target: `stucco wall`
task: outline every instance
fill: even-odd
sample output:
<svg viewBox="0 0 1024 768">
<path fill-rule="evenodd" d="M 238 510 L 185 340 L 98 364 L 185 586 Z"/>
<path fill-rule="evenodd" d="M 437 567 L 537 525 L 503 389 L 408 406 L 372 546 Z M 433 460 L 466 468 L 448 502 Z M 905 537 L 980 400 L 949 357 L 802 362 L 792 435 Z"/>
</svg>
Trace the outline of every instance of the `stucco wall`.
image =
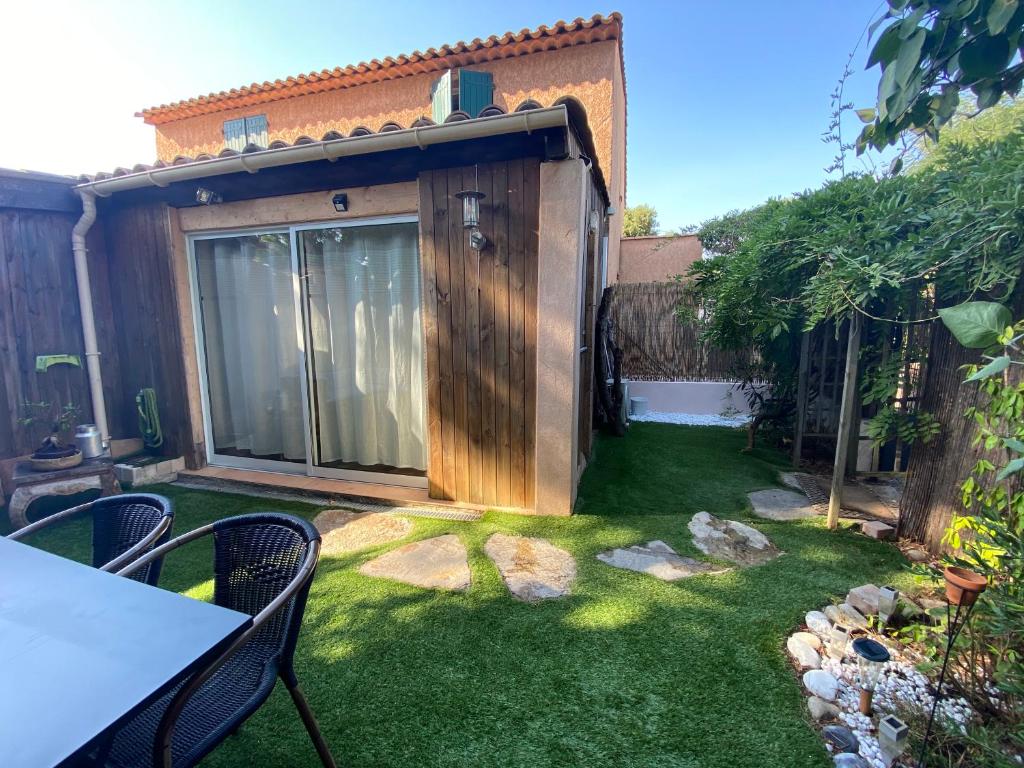
<svg viewBox="0 0 1024 768">
<path fill-rule="evenodd" d="M 700 260 L 702 256 L 702 246 L 700 240 L 694 235 L 662 236 L 622 238 L 618 275 L 618 283 L 650 283 L 670 281 L 676 276 L 685 274 L 690 264 Z"/>
</svg>

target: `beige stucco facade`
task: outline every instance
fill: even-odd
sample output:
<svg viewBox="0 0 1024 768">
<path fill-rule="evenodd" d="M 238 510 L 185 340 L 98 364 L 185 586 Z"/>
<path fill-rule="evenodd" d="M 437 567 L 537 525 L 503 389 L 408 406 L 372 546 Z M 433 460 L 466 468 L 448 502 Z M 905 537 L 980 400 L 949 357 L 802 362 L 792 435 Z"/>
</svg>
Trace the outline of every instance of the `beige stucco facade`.
<svg viewBox="0 0 1024 768">
<path fill-rule="evenodd" d="M 698 237 L 694 235 L 681 235 L 677 236 L 657 236 L 626 238 L 621 239 L 621 253 L 616 282 L 625 283 L 651 283 L 671 281 L 677 276 L 686 274 L 690 265 L 702 258 L 702 246 Z"/>
</svg>

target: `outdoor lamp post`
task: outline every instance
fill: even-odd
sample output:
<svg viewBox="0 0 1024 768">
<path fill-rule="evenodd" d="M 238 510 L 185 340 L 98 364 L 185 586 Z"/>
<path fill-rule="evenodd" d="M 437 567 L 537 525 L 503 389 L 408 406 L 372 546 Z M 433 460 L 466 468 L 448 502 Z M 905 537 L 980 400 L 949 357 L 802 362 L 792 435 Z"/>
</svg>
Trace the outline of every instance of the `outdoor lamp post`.
<svg viewBox="0 0 1024 768">
<path fill-rule="evenodd" d="M 878 615 L 882 624 L 888 624 L 889 620 L 896 612 L 900 594 L 898 590 L 890 586 L 880 588 L 880 595 L 878 603 Z"/>
<path fill-rule="evenodd" d="M 828 655 L 834 659 L 841 661 L 845 655 L 846 650 L 850 634 L 850 629 L 838 623 L 833 625 L 830 634 L 827 647 Z"/>
<path fill-rule="evenodd" d="M 918 768 L 922 768 L 938 705 L 943 697 L 943 686 L 950 653 L 958 635 L 962 629 L 969 621 L 972 610 L 979 596 L 987 588 L 987 579 L 982 575 L 961 567 L 951 566 L 944 569 L 947 623 L 947 644 L 932 709 L 918 758 Z M 955 605 L 955 612 L 951 609 Z"/>
<path fill-rule="evenodd" d="M 878 741 L 883 760 L 887 766 L 891 766 L 904 751 L 908 741 L 909 727 L 904 721 L 891 714 L 880 719 L 878 726 Z"/>
<path fill-rule="evenodd" d="M 891 658 L 888 650 L 881 644 L 874 640 L 867 638 L 859 638 L 853 642 L 853 649 L 857 656 L 861 692 L 860 697 L 860 712 L 865 715 L 870 715 L 873 694 L 884 664 Z"/>
</svg>

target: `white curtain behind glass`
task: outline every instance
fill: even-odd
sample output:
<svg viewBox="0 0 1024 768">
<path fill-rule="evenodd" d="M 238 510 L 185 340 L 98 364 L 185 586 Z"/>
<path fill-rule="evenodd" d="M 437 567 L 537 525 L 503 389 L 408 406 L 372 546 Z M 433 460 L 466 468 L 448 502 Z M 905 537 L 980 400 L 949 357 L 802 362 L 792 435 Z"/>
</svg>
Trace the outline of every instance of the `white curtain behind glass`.
<svg viewBox="0 0 1024 768">
<path fill-rule="evenodd" d="M 206 356 L 211 416 L 215 451 L 248 451 L 255 457 L 283 456 L 286 460 L 305 462 L 306 454 L 303 420 L 300 357 L 297 343 L 291 258 L 287 234 L 231 237 L 196 241 L 195 246 Z"/>
<path fill-rule="evenodd" d="M 418 259 L 418 228 L 415 222 L 300 232 L 300 247 L 305 269 L 311 356 L 314 375 L 314 401 L 320 464 L 350 462 L 369 467 L 376 465 L 422 470 L 426 468 L 424 361 L 420 307 L 420 273 Z"/>
</svg>

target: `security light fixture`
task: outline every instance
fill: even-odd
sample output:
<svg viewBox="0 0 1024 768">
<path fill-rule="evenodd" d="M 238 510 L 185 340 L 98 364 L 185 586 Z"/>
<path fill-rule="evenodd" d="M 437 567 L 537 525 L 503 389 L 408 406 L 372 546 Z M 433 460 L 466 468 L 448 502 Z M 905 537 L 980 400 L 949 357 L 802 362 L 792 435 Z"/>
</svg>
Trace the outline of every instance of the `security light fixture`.
<svg viewBox="0 0 1024 768">
<path fill-rule="evenodd" d="M 203 205 L 209 205 L 222 202 L 222 195 L 204 187 L 198 187 L 196 191 L 196 202 Z"/>
<path fill-rule="evenodd" d="M 887 624 L 891 618 L 896 613 L 898 606 L 898 602 L 900 594 L 898 590 L 890 586 L 885 586 L 880 589 L 880 594 L 878 604 L 878 615 L 880 620 L 883 624 Z"/>
<path fill-rule="evenodd" d="M 884 665 L 891 658 L 888 650 L 880 643 L 869 638 L 857 638 L 853 643 L 853 649 L 857 656 L 860 688 L 861 686 L 860 705 L 860 712 L 865 715 L 871 715 L 871 704 L 874 691 Z"/>
<path fill-rule="evenodd" d="M 832 628 L 829 637 L 827 648 L 828 655 L 834 659 L 841 661 L 845 655 L 846 650 L 850 634 L 849 628 L 837 623 Z"/>
<path fill-rule="evenodd" d="M 348 205 L 348 197 L 346 193 L 337 193 L 332 198 L 332 203 L 336 212 L 346 212 L 349 210 Z"/>
</svg>

